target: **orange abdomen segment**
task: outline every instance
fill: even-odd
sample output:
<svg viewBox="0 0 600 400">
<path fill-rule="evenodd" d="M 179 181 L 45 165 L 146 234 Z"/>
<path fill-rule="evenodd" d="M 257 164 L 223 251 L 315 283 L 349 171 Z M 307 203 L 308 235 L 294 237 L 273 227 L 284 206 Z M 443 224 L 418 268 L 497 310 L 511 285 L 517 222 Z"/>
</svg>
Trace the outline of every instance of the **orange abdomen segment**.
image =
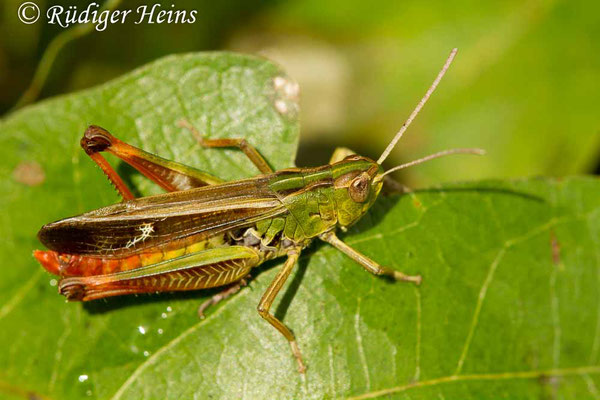
<svg viewBox="0 0 600 400">
<path fill-rule="evenodd" d="M 74 254 L 63 254 L 50 250 L 45 251 L 39 250 L 34 251 L 33 255 L 48 272 L 62 277 L 85 276 L 103 275 L 130 270 L 153 264 L 206 249 L 208 243 L 204 241 L 193 243 L 188 243 L 184 239 L 174 243 L 170 243 L 165 249 L 151 249 L 146 252 L 119 258 L 109 257 L 99 257 L 85 256 Z"/>
<path fill-rule="evenodd" d="M 33 255 L 47 271 L 55 275 L 62 276 L 86 276 L 97 275 L 121 271 L 122 270 L 136 268 L 141 266 L 140 257 L 136 256 L 120 259 L 99 258 L 95 257 L 88 257 L 77 255 L 63 254 L 53 251 L 47 251 L 35 250 Z"/>
</svg>

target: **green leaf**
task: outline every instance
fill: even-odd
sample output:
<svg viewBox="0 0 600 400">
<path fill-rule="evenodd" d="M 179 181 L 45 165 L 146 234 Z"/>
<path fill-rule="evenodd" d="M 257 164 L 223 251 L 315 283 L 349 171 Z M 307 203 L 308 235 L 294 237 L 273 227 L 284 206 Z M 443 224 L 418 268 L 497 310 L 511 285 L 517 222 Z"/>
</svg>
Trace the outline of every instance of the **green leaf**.
<svg viewBox="0 0 600 400">
<path fill-rule="evenodd" d="M 217 291 L 131 296 L 86 303 L 65 303 L 30 252 L 40 246 L 34 235 L 42 224 L 118 200 L 100 172 L 78 147 L 78 139 L 88 123 L 99 124 L 134 145 L 230 179 L 256 174 L 253 166 L 236 150 L 201 150 L 189 133 L 175 126 L 184 117 L 210 137 L 246 137 L 277 169 L 292 165 L 298 132 L 296 99 L 273 80 L 278 75 L 291 82 L 279 68 L 264 60 L 227 53 L 177 56 L 164 59 L 99 88 L 44 102 L 16 113 L 2 122 L 1 144 L 3 188 L 0 252 L 5 266 L 0 286 L 0 393 L 7 398 L 37 397 L 59 399 L 316 398 L 376 397 L 420 399 L 538 398 L 542 397 L 585 398 L 598 394 L 600 338 L 600 184 L 595 178 L 537 179 L 456 184 L 379 199 L 375 207 L 342 238 L 353 247 L 383 264 L 408 273 L 422 273 L 424 280 L 420 288 L 375 277 L 328 245 L 315 243 L 304 255 L 273 309 L 295 332 L 309 370 L 304 377 L 298 374 L 286 340 L 257 315 L 255 308 L 266 286 L 278 271 L 279 260 L 260 267 L 249 287 L 212 309 L 205 320 L 197 319 L 197 305 Z M 142 194 L 157 190 L 136 175 L 124 170 Z M 46 177 L 42 185 L 32 186 L 41 171 L 32 162 L 38 163 Z"/>
</svg>

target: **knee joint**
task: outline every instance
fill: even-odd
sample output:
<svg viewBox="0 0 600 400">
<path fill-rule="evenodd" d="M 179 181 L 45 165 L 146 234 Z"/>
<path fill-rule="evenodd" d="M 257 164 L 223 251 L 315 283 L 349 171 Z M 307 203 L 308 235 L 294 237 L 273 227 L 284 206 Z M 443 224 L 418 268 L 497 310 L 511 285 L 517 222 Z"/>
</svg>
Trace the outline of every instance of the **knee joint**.
<svg viewBox="0 0 600 400">
<path fill-rule="evenodd" d="M 264 308 L 265 307 L 259 305 L 257 308 L 257 311 L 261 317 L 266 318 L 266 317 L 268 314 L 268 310 Z"/>
</svg>

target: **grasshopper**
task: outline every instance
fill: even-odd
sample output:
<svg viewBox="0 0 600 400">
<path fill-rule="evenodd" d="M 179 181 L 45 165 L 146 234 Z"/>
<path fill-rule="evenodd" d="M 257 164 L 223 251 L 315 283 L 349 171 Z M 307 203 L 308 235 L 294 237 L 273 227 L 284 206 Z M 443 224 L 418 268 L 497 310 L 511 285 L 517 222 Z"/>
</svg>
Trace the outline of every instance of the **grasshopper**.
<svg viewBox="0 0 600 400">
<path fill-rule="evenodd" d="M 227 182 L 194 168 L 153 155 L 119 140 L 103 128 L 90 125 L 81 140 L 82 148 L 102 170 L 123 198 L 123 202 L 44 225 L 37 236 L 49 250 L 34 252 L 34 256 L 48 272 L 60 276 L 58 291 L 70 301 L 88 301 L 112 296 L 150 292 L 194 290 L 224 286 L 225 290 L 217 294 L 199 307 L 200 316 L 210 306 L 239 291 L 252 268 L 274 258 L 286 256 L 286 261 L 263 295 L 257 307 L 258 313 L 287 339 L 301 374 L 306 370 L 294 333 L 270 312 L 272 303 L 290 275 L 302 251 L 316 238 L 331 244 L 374 275 L 385 275 L 393 279 L 421 284 L 421 276 L 412 276 L 380 265 L 343 242 L 336 235 L 337 227 L 343 231 L 362 217 L 377 199 L 387 175 L 400 169 L 449 154 L 462 153 L 483 154 L 480 149 L 455 149 L 443 151 L 384 171 L 382 164 L 437 86 L 456 54 L 455 48 L 425 95 L 377 161 L 354 154 L 346 149 L 336 149 L 328 165 L 312 168 L 290 168 L 274 172 L 255 148 L 243 139 L 205 139 L 189 124 L 185 123 L 204 148 L 238 147 L 262 173 L 252 178 Z M 109 152 L 132 166 L 168 192 L 164 194 L 135 198 L 124 182 L 100 153 Z"/>
</svg>

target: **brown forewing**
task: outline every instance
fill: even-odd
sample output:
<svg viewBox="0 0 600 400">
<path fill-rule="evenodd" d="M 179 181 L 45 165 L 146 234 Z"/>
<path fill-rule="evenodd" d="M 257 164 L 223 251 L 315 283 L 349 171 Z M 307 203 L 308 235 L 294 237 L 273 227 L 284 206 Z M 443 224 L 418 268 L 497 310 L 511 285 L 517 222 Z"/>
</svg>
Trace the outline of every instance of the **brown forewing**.
<svg viewBox="0 0 600 400">
<path fill-rule="evenodd" d="M 167 242 L 195 235 L 195 239 L 202 240 L 218 233 L 248 225 L 260 219 L 282 214 L 286 211 L 277 196 L 269 187 L 269 175 L 260 177 L 188 190 L 141 198 L 98 209 L 81 215 L 65 219 L 45 225 L 38 234 L 40 241 L 51 250 L 63 253 L 88 255 L 119 256 L 138 253 Z"/>
</svg>

